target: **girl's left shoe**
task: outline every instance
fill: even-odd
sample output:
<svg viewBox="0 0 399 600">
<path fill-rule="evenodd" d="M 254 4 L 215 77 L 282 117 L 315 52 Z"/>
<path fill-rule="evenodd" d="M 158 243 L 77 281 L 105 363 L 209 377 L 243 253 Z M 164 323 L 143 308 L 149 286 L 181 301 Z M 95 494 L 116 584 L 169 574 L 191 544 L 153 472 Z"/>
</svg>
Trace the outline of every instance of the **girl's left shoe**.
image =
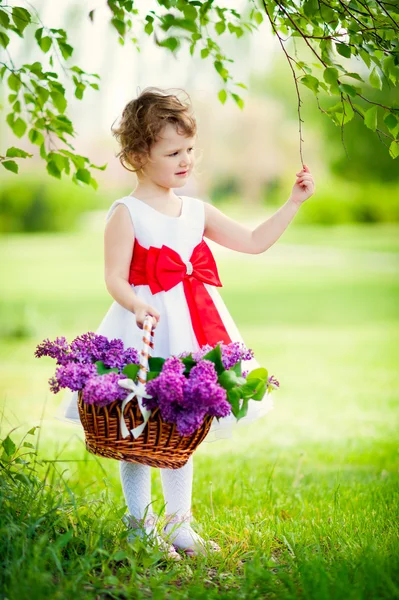
<svg viewBox="0 0 399 600">
<path fill-rule="evenodd" d="M 190 522 L 192 518 L 192 514 L 190 510 L 186 515 L 180 516 L 171 516 L 167 517 L 167 523 L 162 530 L 162 534 L 168 543 L 172 543 L 177 550 L 182 550 L 187 556 L 192 557 L 201 554 L 205 555 L 209 553 L 220 552 L 221 550 L 220 546 L 212 540 L 206 541 L 197 534 L 191 527 Z"/>
<path fill-rule="evenodd" d="M 151 515 L 145 519 L 138 519 L 129 514 L 125 514 L 122 518 L 122 521 L 127 525 L 130 532 L 127 538 L 129 542 L 133 542 L 138 537 L 147 543 L 150 547 L 158 549 L 162 552 L 165 558 L 177 561 L 181 560 L 182 558 L 173 545 L 166 542 L 162 536 L 157 532 L 155 515 Z"/>
</svg>

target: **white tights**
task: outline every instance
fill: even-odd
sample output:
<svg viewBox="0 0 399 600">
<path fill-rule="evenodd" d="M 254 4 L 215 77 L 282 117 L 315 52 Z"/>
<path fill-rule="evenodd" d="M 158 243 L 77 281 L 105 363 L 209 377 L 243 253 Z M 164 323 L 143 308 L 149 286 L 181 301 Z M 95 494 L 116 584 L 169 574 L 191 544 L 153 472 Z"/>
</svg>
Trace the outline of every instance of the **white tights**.
<svg viewBox="0 0 399 600">
<path fill-rule="evenodd" d="M 193 475 L 193 454 L 184 466 L 178 469 L 160 468 L 161 480 L 165 503 L 165 517 L 168 522 L 164 531 L 169 541 L 179 548 L 185 549 L 203 543 L 202 538 L 190 527 Z M 123 491 L 128 509 L 130 514 L 138 519 L 147 518 L 154 515 L 151 503 L 151 467 L 143 464 L 120 461 L 120 474 Z M 150 524 L 145 528 L 147 533 L 155 529 L 155 524 Z M 173 517 L 184 518 L 183 522 L 174 523 Z"/>
</svg>

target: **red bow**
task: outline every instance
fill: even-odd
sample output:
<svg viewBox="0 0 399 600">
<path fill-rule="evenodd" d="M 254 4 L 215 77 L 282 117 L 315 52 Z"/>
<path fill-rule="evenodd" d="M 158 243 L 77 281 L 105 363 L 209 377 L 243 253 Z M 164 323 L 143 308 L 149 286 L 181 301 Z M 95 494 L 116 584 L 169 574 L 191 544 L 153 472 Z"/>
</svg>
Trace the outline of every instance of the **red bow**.
<svg viewBox="0 0 399 600">
<path fill-rule="evenodd" d="M 200 346 L 206 344 L 215 345 L 220 341 L 230 344 L 231 340 L 215 305 L 204 283 L 214 285 L 218 287 L 222 286 L 215 261 L 209 246 L 203 240 L 195 247 L 187 264 L 183 261 L 178 253 L 164 244 L 160 249 L 152 246 L 147 250 L 135 240 L 133 255 L 130 267 L 129 282 L 134 285 L 149 285 L 151 292 L 155 294 L 161 291 L 167 291 L 182 281 L 195 335 Z"/>
</svg>

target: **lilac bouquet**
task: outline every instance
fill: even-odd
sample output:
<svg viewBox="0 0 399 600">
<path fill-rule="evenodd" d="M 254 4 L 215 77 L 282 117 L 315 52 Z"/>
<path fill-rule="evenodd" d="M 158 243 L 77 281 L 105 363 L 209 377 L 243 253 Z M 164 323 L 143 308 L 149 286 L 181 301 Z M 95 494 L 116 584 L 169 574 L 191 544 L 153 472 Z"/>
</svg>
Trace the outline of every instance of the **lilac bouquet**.
<svg viewBox="0 0 399 600">
<path fill-rule="evenodd" d="M 220 342 L 214 346 L 205 345 L 195 352 L 187 352 L 167 358 L 149 357 L 146 387 L 142 402 L 147 410 L 152 411 L 158 408 L 163 421 L 176 424 L 178 433 L 183 436 L 189 436 L 200 427 L 207 415 L 222 419 L 232 413 L 239 420 L 247 414 L 249 400 L 261 401 L 267 392 L 279 387 L 279 383 L 273 376 L 269 377 L 266 368 L 257 368 L 250 372 L 242 370 L 242 361 L 248 361 L 255 355 L 240 342 L 226 344 Z M 67 387 L 72 390 L 83 390 L 82 400 L 89 404 L 104 406 L 116 400 L 123 402 L 129 394 L 129 383 L 135 382 L 140 366 L 139 354 L 135 348 L 125 348 L 121 339 L 109 340 L 104 336 L 89 332 L 75 338 L 69 346 L 65 337 L 57 337 L 53 343 L 46 339 L 36 347 L 35 357 L 49 356 L 57 360 L 56 376 L 49 378 L 50 390 L 56 393 L 62 388 Z"/>
<path fill-rule="evenodd" d="M 83 390 L 83 399 L 86 403 L 104 406 L 116 400 L 123 401 L 129 392 L 118 384 L 119 380 L 128 377 L 122 372 L 127 364 L 139 366 L 139 354 L 135 348 L 125 348 L 122 340 L 116 338 L 111 340 L 104 336 L 89 332 L 75 338 L 69 346 L 65 337 L 58 337 L 52 342 L 47 338 L 37 345 L 34 355 L 38 358 L 48 356 L 55 359 L 58 366 L 55 375 L 49 379 L 50 390 L 54 393 L 58 393 L 61 388 L 68 388 L 73 391 Z"/>
</svg>

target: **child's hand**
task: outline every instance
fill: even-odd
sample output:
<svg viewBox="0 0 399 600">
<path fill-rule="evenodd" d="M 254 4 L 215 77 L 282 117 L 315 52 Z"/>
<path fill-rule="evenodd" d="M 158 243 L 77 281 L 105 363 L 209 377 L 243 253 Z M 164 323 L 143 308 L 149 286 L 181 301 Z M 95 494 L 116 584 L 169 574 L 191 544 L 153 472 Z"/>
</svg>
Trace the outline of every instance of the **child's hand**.
<svg viewBox="0 0 399 600">
<path fill-rule="evenodd" d="M 153 317 L 152 322 L 153 320 L 153 327 L 155 330 L 160 317 L 160 313 L 155 309 L 149 305 L 143 303 L 136 308 L 134 312 L 136 319 L 136 323 L 139 328 L 143 329 L 144 322 L 145 318 L 149 315 Z"/>
<path fill-rule="evenodd" d="M 308 198 L 313 194 L 315 190 L 315 186 L 313 178 L 307 165 L 304 164 L 304 168 L 297 174 L 297 179 L 292 189 L 292 192 L 290 197 L 292 201 L 299 205 L 300 205 Z"/>
</svg>

